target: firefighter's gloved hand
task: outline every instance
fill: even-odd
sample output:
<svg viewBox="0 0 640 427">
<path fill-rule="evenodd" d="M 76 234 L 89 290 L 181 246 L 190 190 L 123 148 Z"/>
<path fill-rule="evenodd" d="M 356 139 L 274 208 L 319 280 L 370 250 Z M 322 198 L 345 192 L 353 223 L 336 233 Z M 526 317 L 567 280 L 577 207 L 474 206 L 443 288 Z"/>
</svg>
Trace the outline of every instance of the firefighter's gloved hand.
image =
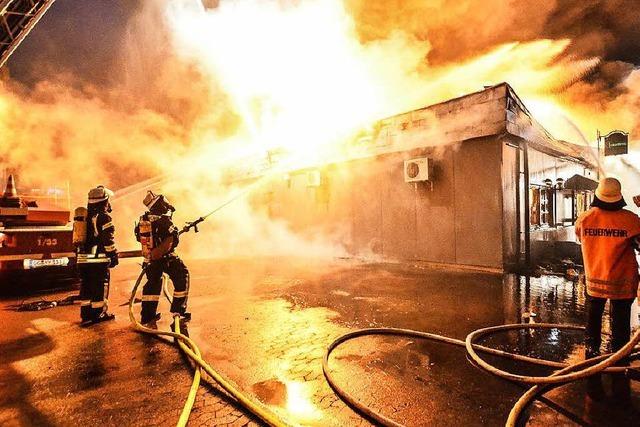
<svg viewBox="0 0 640 427">
<path fill-rule="evenodd" d="M 109 256 L 110 261 L 109 264 L 109 268 L 113 268 L 117 266 L 119 264 L 119 260 L 116 252 L 114 254 Z"/>
<path fill-rule="evenodd" d="M 633 200 L 636 206 L 640 208 L 640 195 L 637 195 L 633 197 Z"/>
</svg>

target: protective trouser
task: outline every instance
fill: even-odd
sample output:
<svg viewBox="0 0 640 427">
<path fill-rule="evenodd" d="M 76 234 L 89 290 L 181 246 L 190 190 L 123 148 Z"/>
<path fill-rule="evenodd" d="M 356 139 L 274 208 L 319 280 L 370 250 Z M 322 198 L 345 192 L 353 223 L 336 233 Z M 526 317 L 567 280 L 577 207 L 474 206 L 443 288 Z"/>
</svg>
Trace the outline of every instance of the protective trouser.
<svg viewBox="0 0 640 427">
<path fill-rule="evenodd" d="M 631 307 L 634 299 L 622 299 L 620 300 L 610 300 L 611 336 L 611 349 L 613 353 L 621 348 L 629 341 L 631 332 L 630 321 Z M 586 358 L 591 358 L 600 355 L 602 320 L 605 306 L 607 299 L 587 296 L 587 320 L 585 340 L 585 348 Z M 613 392 L 619 399 L 628 399 L 630 391 L 629 386 L 629 380 L 622 374 L 613 374 L 612 379 Z M 600 375 L 589 378 L 588 382 L 590 386 L 600 381 Z M 624 358 L 617 364 L 623 366 L 629 363 L 628 359 Z"/>
<path fill-rule="evenodd" d="M 102 314 L 107 312 L 110 280 L 110 273 L 108 267 L 108 263 L 96 263 L 94 264 L 84 264 L 78 265 L 81 278 L 81 283 L 79 299 L 81 307 L 80 312 L 82 321 L 97 320 Z"/>
<path fill-rule="evenodd" d="M 143 288 L 141 319 L 142 323 L 145 323 L 155 319 L 159 300 L 162 289 L 162 275 L 167 274 L 172 281 L 174 289 L 172 297 L 171 313 L 181 315 L 186 312 L 188 292 L 189 290 L 189 273 L 187 268 L 177 255 L 170 255 L 159 260 L 153 261 L 148 264 L 146 273 L 147 281 Z"/>
</svg>

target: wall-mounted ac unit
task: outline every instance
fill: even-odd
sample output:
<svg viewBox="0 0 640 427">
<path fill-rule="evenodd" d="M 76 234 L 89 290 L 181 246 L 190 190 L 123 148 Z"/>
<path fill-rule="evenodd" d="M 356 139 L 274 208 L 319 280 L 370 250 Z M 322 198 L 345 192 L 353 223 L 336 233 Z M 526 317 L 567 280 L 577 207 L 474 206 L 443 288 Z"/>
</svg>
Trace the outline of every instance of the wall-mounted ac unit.
<svg viewBox="0 0 640 427">
<path fill-rule="evenodd" d="M 311 170 L 313 171 L 308 171 L 306 175 L 307 177 L 307 187 L 320 187 L 321 183 L 321 175 L 319 170 Z"/>
<path fill-rule="evenodd" d="M 407 160 L 404 161 L 404 181 L 408 183 L 413 182 L 422 182 L 430 180 L 430 165 L 431 161 L 429 158 L 424 157 L 420 158 L 416 158 Z"/>
</svg>

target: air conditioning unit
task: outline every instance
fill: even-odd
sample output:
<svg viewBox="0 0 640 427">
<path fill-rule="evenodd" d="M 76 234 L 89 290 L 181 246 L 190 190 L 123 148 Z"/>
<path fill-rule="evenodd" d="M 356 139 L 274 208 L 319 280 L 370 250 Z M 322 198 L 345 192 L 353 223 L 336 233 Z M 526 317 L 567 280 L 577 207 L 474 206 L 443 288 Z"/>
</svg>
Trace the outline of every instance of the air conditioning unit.
<svg viewBox="0 0 640 427">
<path fill-rule="evenodd" d="M 311 170 L 313 171 L 308 171 L 306 175 L 307 177 L 307 187 L 320 187 L 321 183 L 321 175 L 319 170 Z"/>
<path fill-rule="evenodd" d="M 424 182 L 430 180 L 430 173 L 431 159 L 424 157 L 420 158 L 416 158 L 407 160 L 404 161 L 404 181 L 408 183 L 413 182 Z"/>
</svg>

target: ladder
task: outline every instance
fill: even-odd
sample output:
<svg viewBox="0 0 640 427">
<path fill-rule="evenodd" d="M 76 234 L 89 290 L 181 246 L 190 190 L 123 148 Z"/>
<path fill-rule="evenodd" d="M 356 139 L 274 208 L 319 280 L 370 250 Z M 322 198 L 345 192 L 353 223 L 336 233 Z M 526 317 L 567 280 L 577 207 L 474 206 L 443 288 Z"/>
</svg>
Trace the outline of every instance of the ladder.
<svg viewBox="0 0 640 427">
<path fill-rule="evenodd" d="M 55 0 L 0 0 L 0 68 L 4 65 L 11 55 L 43 16 Z"/>
</svg>

